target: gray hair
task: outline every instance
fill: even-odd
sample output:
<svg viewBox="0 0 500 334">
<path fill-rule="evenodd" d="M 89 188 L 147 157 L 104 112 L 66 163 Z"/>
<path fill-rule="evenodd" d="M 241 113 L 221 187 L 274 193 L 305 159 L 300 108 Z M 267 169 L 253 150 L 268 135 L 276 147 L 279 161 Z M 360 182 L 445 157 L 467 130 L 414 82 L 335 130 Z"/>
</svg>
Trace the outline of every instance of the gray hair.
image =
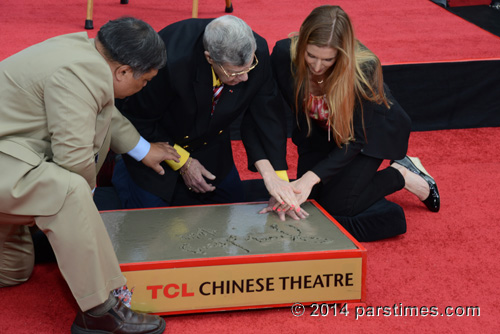
<svg viewBox="0 0 500 334">
<path fill-rule="evenodd" d="M 106 57 L 123 65 L 129 65 L 132 69 L 136 78 L 154 69 L 159 69 L 166 65 L 166 50 L 164 42 L 155 30 L 147 23 L 141 20 L 131 17 L 122 17 L 115 20 L 111 20 L 101 27 L 96 37 L 105 49 Z"/>
<path fill-rule="evenodd" d="M 203 38 L 205 50 L 209 52 L 211 58 L 218 64 L 230 64 L 236 66 L 243 66 L 251 61 L 256 49 L 256 41 L 251 28 L 242 20 L 234 16 L 226 15 L 213 20 L 206 26 Z"/>
</svg>

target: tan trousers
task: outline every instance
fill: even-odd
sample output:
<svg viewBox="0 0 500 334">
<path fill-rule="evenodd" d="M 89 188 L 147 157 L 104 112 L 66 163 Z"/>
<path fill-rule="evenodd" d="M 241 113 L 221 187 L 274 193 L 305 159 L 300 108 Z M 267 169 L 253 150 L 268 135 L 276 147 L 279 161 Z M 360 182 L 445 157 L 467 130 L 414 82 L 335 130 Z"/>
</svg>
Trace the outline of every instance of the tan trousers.
<svg viewBox="0 0 500 334">
<path fill-rule="evenodd" d="M 81 176 L 72 173 L 65 201 L 59 212 L 51 216 L 40 216 L 34 217 L 13 215 L 0 213 L 0 287 L 20 284 L 29 278 L 34 265 L 34 253 L 32 240 L 28 227 L 35 224 L 46 234 L 55 254 L 60 271 L 68 284 L 81 310 L 85 311 L 106 301 L 109 296 L 110 291 L 123 285 L 127 282 L 121 272 L 114 250 L 100 215 L 93 201 L 91 192 L 87 183 Z"/>
</svg>

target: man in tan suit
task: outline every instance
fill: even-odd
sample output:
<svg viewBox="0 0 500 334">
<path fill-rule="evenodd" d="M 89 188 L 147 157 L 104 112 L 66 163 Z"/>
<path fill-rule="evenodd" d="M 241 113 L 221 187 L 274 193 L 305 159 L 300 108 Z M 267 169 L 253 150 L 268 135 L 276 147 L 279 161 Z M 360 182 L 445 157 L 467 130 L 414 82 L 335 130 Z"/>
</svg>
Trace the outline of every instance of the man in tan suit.
<svg viewBox="0 0 500 334">
<path fill-rule="evenodd" d="M 47 235 L 56 256 L 61 273 L 67 282 L 80 308 L 72 328 L 72 333 L 163 333 L 166 323 L 159 317 L 134 313 L 113 296 L 112 291 L 124 285 L 125 281 L 106 230 L 92 199 L 97 173 L 110 147 L 116 153 L 126 153 L 162 174 L 164 169 L 158 164 L 165 159 L 178 161 L 179 156 L 172 147 L 165 143 L 149 143 L 142 139 L 133 126 L 115 108 L 113 99 L 126 97 L 141 90 L 167 61 L 164 43 L 147 23 L 133 18 L 121 18 L 107 23 L 100 30 L 95 40 L 88 38 L 86 33 L 69 34 L 53 38 L 28 48 L 0 63 L 0 287 L 19 284 L 29 279 L 34 263 L 33 246 L 29 228 L 35 225 Z"/>
</svg>

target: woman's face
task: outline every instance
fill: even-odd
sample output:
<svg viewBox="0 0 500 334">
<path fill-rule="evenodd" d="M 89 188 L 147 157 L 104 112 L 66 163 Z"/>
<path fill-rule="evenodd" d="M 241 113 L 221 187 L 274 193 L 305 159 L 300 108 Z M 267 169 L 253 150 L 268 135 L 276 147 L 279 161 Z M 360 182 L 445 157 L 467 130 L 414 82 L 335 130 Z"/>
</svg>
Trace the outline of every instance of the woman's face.
<svg viewBox="0 0 500 334">
<path fill-rule="evenodd" d="M 305 55 L 305 60 L 311 73 L 316 76 L 321 76 L 335 63 L 338 50 L 331 47 L 320 47 L 312 44 L 308 44 L 306 48 Z"/>
</svg>

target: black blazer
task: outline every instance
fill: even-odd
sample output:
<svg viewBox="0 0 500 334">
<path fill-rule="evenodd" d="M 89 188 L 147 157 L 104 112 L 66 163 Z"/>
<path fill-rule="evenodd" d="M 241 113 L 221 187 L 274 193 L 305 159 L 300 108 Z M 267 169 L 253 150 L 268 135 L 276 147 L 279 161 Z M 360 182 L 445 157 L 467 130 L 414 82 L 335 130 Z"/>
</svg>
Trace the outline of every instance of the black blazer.
<svg viewBox="0 0 500 334">
<path fill-rule="evenodd" d="M 223 180 L 234 164 L 230 139 L 229 127 L 233 121 L 243 114 L 240 133 L 247 152 L 249 168 L 255 172 L 254 162 L 261 159 L 268 159 L 276 170 L 286 170 L 286 126 L 283 121 L 285 115 L 278 88 L 273 78 L 267 42 L 256 33 L 258 66 L 248 73 L 248 80 L 235 86 L 225 85 L 212 118 L 211 116 L 213 88 L 211 67 L 204 56 L 203 37 L 204 29 L 211 19 L 189 19 L 169 25 L 158 33 L 165 43 L 167 51 L 167 64 L 145 88 L 125 101 L 121 111 L 133 123 L 144 138 L 151 142 L 164 141 L 182 146 L 208 170 L 216 176 L 215 185 Z M 168 201 L 170 200 L 179 174 L 165 164 L 165 175 L 161 176 L 142 164 L 135 161 L 128 156 L 124 156 L 125 163 L 134 181 L 144 189 Z"/>
<path fill-rule="evenodd" d="M 354 116 L 354 130 L 355 140 L 340 148 L 335 144 L 334 140 L 328 141 L 328 132 L 311 120 L 311 135 L 307 137 L 307 121 L 301 105 L 297 117 L 293 116 L 295 127 L 291 138 L 298 148 L 300 169 L 297 173 L 299 177 L 309 169 L 318 175 L 324 182 L 352 161 L 358 154 L 362 154 L 381 159 L 400 159 L 404 157 L 407 151 L 409 137 L 411 126 L 411 120 L 404 110 L 392 96 L 387 86 L 385 86 L 385 93 L 392 104 L 390 109 L 378 104 L 365 101 L 363 105 L 363 116 L 361 116 L 360 107 L 356 108 Z M 294 83 L 291 71 L 290 45 L 291 39 L 285 39 L 277 42 L 271 55 L 273 69 L 279 87 L 286 102 L 290 105 L 291 109 L 295 112 Z M 365 128 L 363 129 L 363 119 Z"/>
</svg>

